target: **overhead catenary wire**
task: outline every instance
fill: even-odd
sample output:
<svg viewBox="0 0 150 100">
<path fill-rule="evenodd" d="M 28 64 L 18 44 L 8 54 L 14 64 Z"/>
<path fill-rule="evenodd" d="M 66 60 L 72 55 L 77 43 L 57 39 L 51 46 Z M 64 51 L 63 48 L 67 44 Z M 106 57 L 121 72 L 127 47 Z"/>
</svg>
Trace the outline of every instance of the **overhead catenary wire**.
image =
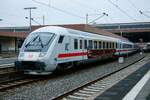
<svg viewBox="0 0 150 100">
<path fill-rule="evenodd" d="M 114 6 L 124 14 L 131 19 L 135 21 L 137 20 L 131 16 L 125 11 L 118 6 L 118 5 L 114 3 L 110 0 L 107 0 L 108 2 Z"/>
<path fill-rule="evenodd" d="M 87 8 L 85 9 L 96 10 L 95 8 L 88 5 L 77 0 L 72 0 L 70 1 L 76 3 L 76 4 L 81 6 L 82 7 Z M 71 0 L 66 0 L 69 1 Z"/>
<path fill-rule="evenodd" d="M 130 3 L 134 8 L 134 9 L 138 11 L 138 13 L 141 13 L 139 14 L 146 16 L 144 17 L 150 18 L 150 16 L 147 14 L 146 13 L 150 11 L 143 11 L 141 10 L 136 6 L 135 5 L 131 0 L 128 0 Z"/>
<path fill-rule="evenodd" d="M 53 6 L 45 3 L 34 0 L 32 0 L 33 2 L 46 6 L 50 8 L 54 8 L 53 9 L 58 11 L 72 16 L 77 17 L 81 19 L 85 19 L 85 17 L 82 17 L 70 12 L 64 10 Z"/>
<path fill-rule="evenodd" d="M 33 19 L 35 18 L 31 18 L 31 20 L 35 23 L 39 25 L 42 25 L 40 23 L 35 20 Z"/>
<path fill-rule="evenodd" d="M 135 10 L 139 11 L 139 8 L 130 0 L 127 1 L 132 5 L 132 6 Z"/>
<path fill-rule="evenodd" d="M 94 19 L 94 20 L 88 23 L 93 23 L 99 19 L 105 16 L 108 16 L 108 13 L 107 15 L 104 11 L 103 14 L 100 16 Z"/>
<path fill-rule="evenodd" d="M 136 6 L 138 5 L 134 5 L 136 4 L 131 1 L 133 0 L 127 0 L 130 5 L 131 5 L 133 9 L 136 13 L 133 13 L 137 15 L 138 14 L 139 16 L 139 7 Z M 141 18 L 141 13 L 139 17 L 137 16 L 139 19 L 143 20 L 143 18 Z"/>
<path fill-rule="evenodd" d="M 150 18 L 150 16 L 143 11 L 139 10 L 139 13 L 143 15 L 148 18 Z"/>
</svg>

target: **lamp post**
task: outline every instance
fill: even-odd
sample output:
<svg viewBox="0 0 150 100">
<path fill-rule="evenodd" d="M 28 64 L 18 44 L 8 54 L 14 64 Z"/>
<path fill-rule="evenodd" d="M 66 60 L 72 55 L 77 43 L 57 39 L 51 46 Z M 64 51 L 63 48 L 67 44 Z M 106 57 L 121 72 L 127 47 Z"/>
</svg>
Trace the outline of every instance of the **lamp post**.
<svg viewBox="0 0 150 100">
<path fill-rule="evenodd" d="M 31 20 L 31 13 L 32 9 L 37 9 L 37 7 L 27 7 L 23 9 L 28 10 L 29 10 L 29 20 L 30 32 L 32 30 L 31 27 L 32 23 L 31 22 L 32 18 Z"/>
</svg>

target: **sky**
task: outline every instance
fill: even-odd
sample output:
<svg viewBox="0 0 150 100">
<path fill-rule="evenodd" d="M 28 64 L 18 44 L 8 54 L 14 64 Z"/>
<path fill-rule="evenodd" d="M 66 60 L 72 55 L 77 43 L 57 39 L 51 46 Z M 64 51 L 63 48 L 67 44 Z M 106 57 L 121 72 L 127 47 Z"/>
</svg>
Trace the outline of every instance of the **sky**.
<svg viewBox="0 0 150 100">
<path fill-rule="evenodd" d="M 24 10 L 25 7 L 37 7 L 37 9 L 33 9 L 32 12 L 32 17 L 34 20 L 32 21 L 32 25 L 42 25 L 43 23 L 43 17 L 44 15 L 45 23 L 46 25 L 63 24 L 85 24 L 86 22 L 86 14 L 88 14 L 88 22 L 91 22 L 97 18 L 100 17 L 99 19 L 94 22 L 95 23 L 99 24 L 108 23 L 119 23 L 140 22 L 150 22 L 150 0 L 0 0 L 0 19 L 2 19 L 2 21 L 0 21 L 0 27 L 6 27 L 25 26 L 29 26 L 29 19 L 24 18 L 29 16 L 29 10 Z M 109 15 L 107 16 L 102 14 L 105 13 Z M 142 12 L 140 14 L 139 10 L 140 11 Z"/>
</svg>

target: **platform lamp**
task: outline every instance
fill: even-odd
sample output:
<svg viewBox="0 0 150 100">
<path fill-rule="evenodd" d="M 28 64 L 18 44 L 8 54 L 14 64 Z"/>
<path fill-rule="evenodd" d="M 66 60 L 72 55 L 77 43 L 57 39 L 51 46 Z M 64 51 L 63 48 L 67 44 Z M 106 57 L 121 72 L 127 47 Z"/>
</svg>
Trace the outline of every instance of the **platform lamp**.
<svg viewBox="0 0 150 100">
<path fill-rule="evenodd" d="M 31 10 L 33 9 L 37 9 L 37 7 L 27 7 L 23 9 L 28 10 L 29 10 L 29 20 L 30 32 L 32 30 L 31 27 L 32 29 L 31 24 L 32 26 L 31 22 L 32 18 L 31 20 L 31 12 L 32 14 Z"/>
</svg>

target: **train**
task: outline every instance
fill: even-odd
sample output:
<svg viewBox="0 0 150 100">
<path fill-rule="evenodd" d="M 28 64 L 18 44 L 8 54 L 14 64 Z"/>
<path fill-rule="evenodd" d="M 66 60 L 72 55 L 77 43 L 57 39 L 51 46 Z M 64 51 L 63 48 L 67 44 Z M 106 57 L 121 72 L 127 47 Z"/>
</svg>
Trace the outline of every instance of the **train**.
<svg viewBox="0 0 150 100">
<path fill-rule="evenodd" d="M 73 66 L 81 62 L 87 62 L 93 60 L 98 60 L 105 59 L 110 57 L 124 55 L 129 54 L 135 51 L 135 48 L 134 43 L 130 42 L 130 41 L 103 35 L 87 32 L 56 26 L 47 26 L 35 30 L 28 35 L 23 44 L 20 50 L 17 61 L 15 61 L 15 67 L 19 70 L 23 71 L 25 73 L 23 74 L 40 75 L 46 75 L 50 74 L 56 70 L 63 70 Z"/>
<path fill-rule="evenodd" d="M 146 52 L 150 52 L 150 43 L 148 42 L 149 43 L 145 43 L 145 45 L 143 47 L 143 51 Z"/>
</svg>

